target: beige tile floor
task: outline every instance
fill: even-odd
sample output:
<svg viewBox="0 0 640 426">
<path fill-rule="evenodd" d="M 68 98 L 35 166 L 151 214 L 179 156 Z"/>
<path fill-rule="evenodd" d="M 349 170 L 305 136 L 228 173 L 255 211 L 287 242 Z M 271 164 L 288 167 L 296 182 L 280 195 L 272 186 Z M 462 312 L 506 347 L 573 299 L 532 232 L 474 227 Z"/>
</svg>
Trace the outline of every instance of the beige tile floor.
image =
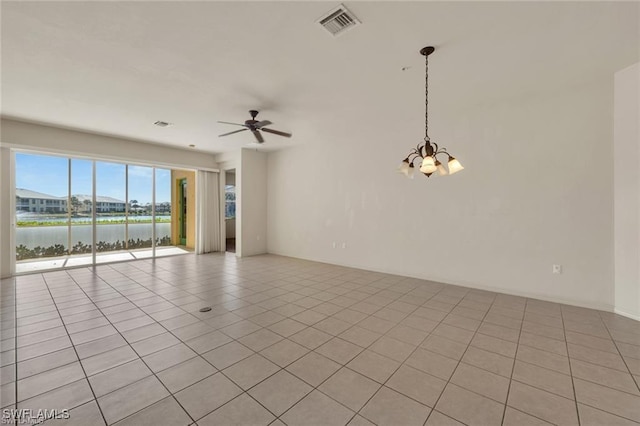
<svg viewBox="0 0 640 426">
<path fill-rule="evenodd" d="M 234 255 L 216 254 L 199 256 L 189 255 L 27 275 L 1 282 L 1 408 L 70 409 L 70 420 L 48 420 L 47 424 L 92 425 L 105 424 L 132 425 L 268 425 L 374 425 L 520 425 L 539 424 L 628 425 L 640 423 L 640 324 L 615 314 L 419 280 L 269 255 L 238 259 Z M 210 313 L 197 312 L 202 306 L 212 306 Z"/>
</svg>

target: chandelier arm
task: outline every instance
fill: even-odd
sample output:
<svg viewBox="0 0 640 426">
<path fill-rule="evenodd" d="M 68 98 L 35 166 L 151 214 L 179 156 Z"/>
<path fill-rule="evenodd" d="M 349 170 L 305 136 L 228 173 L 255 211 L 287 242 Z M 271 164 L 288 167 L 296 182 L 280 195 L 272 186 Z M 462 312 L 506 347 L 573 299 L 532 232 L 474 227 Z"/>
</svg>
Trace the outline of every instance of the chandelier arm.
<svg viewBox="0 0 640 426">
<path fill-rule="evenodd" d="M 416 153 L 412 153 L 412 154 L 409 154 L 408 158 L 410 163 L 412 163 L 417 159 L 422 157 Z M 414 157 L 411 159 L 410 157 L 413 155 Z"/>
</svg>

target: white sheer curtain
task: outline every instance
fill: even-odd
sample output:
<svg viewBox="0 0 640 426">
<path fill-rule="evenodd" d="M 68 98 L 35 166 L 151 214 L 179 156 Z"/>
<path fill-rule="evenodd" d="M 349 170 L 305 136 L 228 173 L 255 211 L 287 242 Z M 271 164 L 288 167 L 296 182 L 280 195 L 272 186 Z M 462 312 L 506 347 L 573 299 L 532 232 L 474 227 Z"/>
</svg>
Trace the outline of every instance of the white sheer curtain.
<svg viewBox="0 0 640 426">
<path fill-rule="evenodd" d="M 220 251 L 220 213 L 219 176 L 217 172 L 197 171 L 196 186 L 196 253 L 199 254 Z"/>
</svg>

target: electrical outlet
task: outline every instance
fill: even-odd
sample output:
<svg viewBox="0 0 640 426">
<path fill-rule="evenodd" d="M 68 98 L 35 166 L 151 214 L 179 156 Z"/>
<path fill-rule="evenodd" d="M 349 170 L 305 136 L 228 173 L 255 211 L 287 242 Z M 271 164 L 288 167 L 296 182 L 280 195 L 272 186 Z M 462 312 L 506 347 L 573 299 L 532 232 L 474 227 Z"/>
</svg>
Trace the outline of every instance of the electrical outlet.
<svg viewBox="0 0 640 426">
<path fill-rule="evenodd" d="M 555 274 L 562 274 L 562 265 L 558 264 L 554 264 L 552 267 L 552 273 Z"/>
</svg>

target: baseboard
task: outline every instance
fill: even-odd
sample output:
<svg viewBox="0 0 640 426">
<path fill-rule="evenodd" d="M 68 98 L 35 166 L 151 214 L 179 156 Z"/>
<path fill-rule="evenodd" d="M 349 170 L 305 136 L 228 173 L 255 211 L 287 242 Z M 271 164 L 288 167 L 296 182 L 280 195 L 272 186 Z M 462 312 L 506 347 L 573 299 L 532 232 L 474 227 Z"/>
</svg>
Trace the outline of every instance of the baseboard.
<svg viewBox="0 0 640 426">
<path fill-rule="evenodd" d="M 637 321 L 640 321 L 640 315 L 636 315 L 625 312 L 615 308 L 614 311 L 614 313 Z"/>
</svg>

